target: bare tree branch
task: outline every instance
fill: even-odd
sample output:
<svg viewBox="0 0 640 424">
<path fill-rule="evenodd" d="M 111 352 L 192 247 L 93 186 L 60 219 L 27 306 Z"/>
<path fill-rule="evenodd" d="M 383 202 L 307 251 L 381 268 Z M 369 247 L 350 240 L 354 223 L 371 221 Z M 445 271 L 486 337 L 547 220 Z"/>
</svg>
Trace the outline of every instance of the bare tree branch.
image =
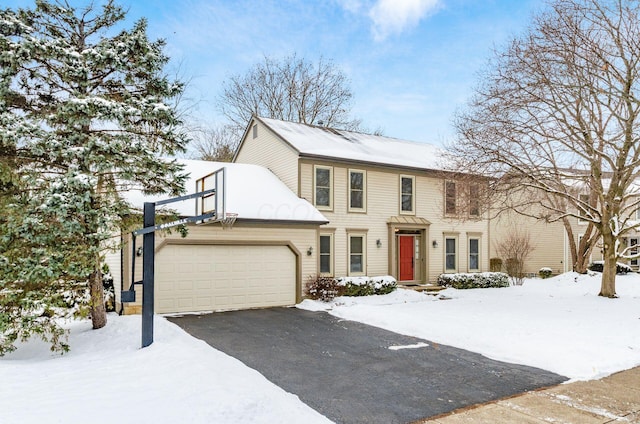
<svg viewBox="0 0 640 424">
<path fill-rule="evenodd" d="M 638 187 L 635 183 L 640 171 L 639 115 L 640 111 L 640 3 L 621 0 L 556 0 L 549 3 L 548 9 L 535 17 L 528 32 L 512 41 L 503 51 L 497 51 L 483 74 L 468 107 L 457 114 L 455 122 L 460 141 L 450 147 L 455 167 L 495 178 L 493 188 L 497 199 L 511 199 L 510 208 L 526 215 L 533 205 L 542 206 L 544 214 L 540 219 L 568 223 L 567 218 L 579 218 L 589 223 L 593 231 L 585 240 L 595 241 L 594 234 L 602 238 L 605 260 L 601 296 L 615 297 L 615 265 L 621 251 L 620 245 L 624 236 L 638 228 L 635 212 L 639 205 Z M 590 252 L 593 246 L 571 246 L 572 251 Z M 514 204 L 514 199 L 521 199 L 522 203 Z"/>
<path fill-rule="evenodd" d="M 295 54 L 280 60 L 265 57 L 263 61 L 255 65 L 245 74 L 232 76 L 224 83 L 222 92 L 219 97 L 220 110 L 229 120 L 234 131 L 240 135 L 253 115 L 315 125 L 324 125 L 336 128 L 355 130 L 359 129 L 360 121 L 349 116 L 352 95 L 346 75 L 330 61 L 321 57 L 316 64 L 302 58 L 298 58 Z"/>
</svg>

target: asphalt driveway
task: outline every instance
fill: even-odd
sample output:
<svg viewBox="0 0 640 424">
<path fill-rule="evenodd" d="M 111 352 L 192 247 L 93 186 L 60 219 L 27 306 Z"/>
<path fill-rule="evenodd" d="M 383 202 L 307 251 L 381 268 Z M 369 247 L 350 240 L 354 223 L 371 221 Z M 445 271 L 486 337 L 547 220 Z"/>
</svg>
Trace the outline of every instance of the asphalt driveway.
<svg viewBox="0 0 640 424">
<path fill-rule="evenodd" d="M 324 312 L 312 312 L 291 308 L 273 308 L 168 318 L 191 334 L 259 371 L 268 379 L 285 390 L 299 396 L 302 401 L 337 423 L 406 423 L 472 405 L 563 382 L 566 378 L 543 370 L 495 361 L 474 353 L 391 332 L 352 321 L 341 320 Z M 405 348 L 412 345 L 423 347 Z"/>
</svg>

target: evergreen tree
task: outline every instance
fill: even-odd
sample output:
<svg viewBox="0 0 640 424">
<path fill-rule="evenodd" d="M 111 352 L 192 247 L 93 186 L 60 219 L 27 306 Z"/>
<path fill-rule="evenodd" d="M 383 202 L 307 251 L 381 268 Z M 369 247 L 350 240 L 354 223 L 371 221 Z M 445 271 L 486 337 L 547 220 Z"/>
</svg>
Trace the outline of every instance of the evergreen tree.
<svg viewBox="0 0 640 424">
<path fill-rule="evenodd" d="M 186 179 L 178 162 L 160 159 L 185 150 L 187 139 L 181 131 L 177 111 L 167 104 L 183 92 L 183 84 L 170 79 L 161 72 L 169 59 L 163 54 L 164 40 L 150 41 L 147 36 L 145 19 L 136 22 L 131 30 L 116 30 L 125 18 L 125 12 L 111 0 L 98 9 L 93 4 L 79 9 L 64 1 L 37 1 L 34 9 L 0 9 L 0 185 L 3 189 L 0 208 L 5 212 L 0 233 L 0 304 L 5 312 L 0 320 L 0 353 L 13 347 L 13 341 L 35 333 L 52 342 L 53 349 L 65 349 L 54 318 L 83 311 L 83 305 L 88 306 L 94 329 L 106 325 L 101 267 L 105 249 L 114 248 L 113 235 L 118 241 L 122 218 L 131 212 L 119 193 L 138 188 L 147 194 L 179 194 Z"/>
</svg>

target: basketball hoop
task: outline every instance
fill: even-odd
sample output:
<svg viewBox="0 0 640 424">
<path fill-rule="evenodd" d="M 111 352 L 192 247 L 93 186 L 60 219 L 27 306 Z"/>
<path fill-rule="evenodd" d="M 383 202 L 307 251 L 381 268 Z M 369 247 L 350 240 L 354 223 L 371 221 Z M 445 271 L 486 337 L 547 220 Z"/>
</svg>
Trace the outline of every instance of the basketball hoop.
<svg viewBox="0 0 640 424">
<path fill-rule="evenodd" d="M 226 213 L 224 218 L 220 219 L 220 223 L 221 223 L 223 230 L 231 229 L 236 220 L 236 219 L 238 215 L 237 213 Z"/>
</svg>

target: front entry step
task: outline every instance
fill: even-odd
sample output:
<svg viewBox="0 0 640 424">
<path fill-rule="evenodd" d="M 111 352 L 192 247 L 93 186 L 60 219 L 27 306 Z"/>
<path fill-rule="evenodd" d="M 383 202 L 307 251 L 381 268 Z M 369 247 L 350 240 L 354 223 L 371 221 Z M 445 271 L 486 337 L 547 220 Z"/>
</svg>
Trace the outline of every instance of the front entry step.
<svg viewBox="0 0 640 424">
<path fill-rule="evenodd" d="M 445 287 L 435 285 L 427 284 L 414 284 L 410 283 L 404 284 L 401 283 L 397 285 L 400 288 L 408 289 L 420 292 L 425 292 L 428 294 L 435 294 L 440 291 L 445 289 Z"/>
</svg>

